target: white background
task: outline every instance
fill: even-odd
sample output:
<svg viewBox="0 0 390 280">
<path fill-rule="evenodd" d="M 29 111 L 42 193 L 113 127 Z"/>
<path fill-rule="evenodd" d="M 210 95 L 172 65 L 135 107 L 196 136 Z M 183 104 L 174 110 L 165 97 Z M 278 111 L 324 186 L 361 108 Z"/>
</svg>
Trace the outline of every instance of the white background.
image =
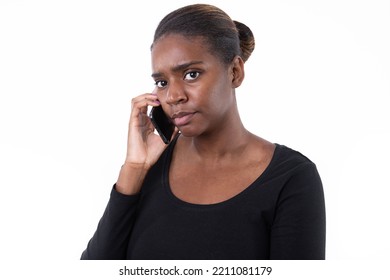
<svg viewBox="0 0 390 280">
<path fill-rule="evenodd" d="M 1 258 L 5 260 L 20 259 L 62 261 L 77 260 L 93 233 L 102 214 L 124 158 L 131 97 L 153 90 L 149 49 L 155 28 L 162 17 L 174 9 L 195 1 L 139 1 L 94 1 L 90 0 L 44 1 L 0 0 L 0 172 Z M 287 0 L 283 1 L 221 0 L 205 2 L 219 6 L 233 18 L 247 24 L 255 34 L 257 48 L 246 64 L 246 79 L 237 92 L 241 116 L 248 129 L 262 137 L 298 150 L 315 162 L 323 180 L 327 212 L 327 259 L 341 261 L 390 260 L 389 189 L 390 133 L 389 129 L 390 63 L 390 1 L 369 0 L 363 1 L 332 0 L 324 1 Z"/>
</svg>

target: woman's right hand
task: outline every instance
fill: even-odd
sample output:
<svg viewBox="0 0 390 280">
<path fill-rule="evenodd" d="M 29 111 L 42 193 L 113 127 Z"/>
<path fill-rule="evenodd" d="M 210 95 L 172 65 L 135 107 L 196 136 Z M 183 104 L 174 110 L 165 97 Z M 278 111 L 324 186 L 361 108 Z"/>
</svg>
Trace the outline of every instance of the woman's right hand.
<svg viewBox="0 0 390 280">
<path fill-rule="evenodd" d="M 142 184 L 143 180 L 151 166 L 158 160 L 167 145 L 162 140 L 159 135 L 154 133 L 154 127 L 147 113 L 148 106 L 160 106 L 160 103 L 157 99 L 157 95 L 150 93 L 146 93 L 132 99 L 132 106 L 128 130 L 127 152 L 126 156 L 125 163 L 122 167 L 116 186 L 118 191 L 125 194 L 133 194 L 138 192 Z"/>
<path fill-rule="evenodd" d="M 132 106 L 128 132 L 127 153 L 125 162 L 128 163 L 139 165 L 149 168 L 156 162 L 166 147 L 166 145 L 157 134 L 154 133 L 154 127 L 147 113 L 148 106 L 158 106 L 161 104 L 157 99 L 157 95 L 153 94 L 144 94 L 134 98 L 132 101 Z"/>
</svg>

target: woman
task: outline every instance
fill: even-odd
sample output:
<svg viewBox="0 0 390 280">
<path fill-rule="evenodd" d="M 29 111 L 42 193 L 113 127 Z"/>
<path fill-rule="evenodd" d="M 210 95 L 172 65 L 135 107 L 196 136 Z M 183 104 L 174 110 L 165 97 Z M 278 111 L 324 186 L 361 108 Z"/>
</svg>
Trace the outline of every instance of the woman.
<svg viewBox="0 0 390 280">
<path fill-rule="evenodd" d="M 184 7 L 170 13 L 162 20 L 156 30 L 151 50 L 153 78 L 156 86 L 154 92 L 143 94 L 133 99 L 130 119 L 126 159 L 113 190 L 105 212 L 94 235 L 82 255 L 82 259 L 325 259 L 325 211 L 322 184 L 314 163 L 301 154 L 285 146 L 271 143 L 247 131 L 241 122 L 236 101 L 235 90 L 244 80 L 244 64 L 254 49 L 254 38 L 249 28 L 241 23 L 233 21 L 221 10 L 214 6 L 197 4 Z M 161 106 L 176 127 L 171 143 L 167 146 L 154 131 L 153 125 L 147 115 L 147 106 Z"/>
</svg>

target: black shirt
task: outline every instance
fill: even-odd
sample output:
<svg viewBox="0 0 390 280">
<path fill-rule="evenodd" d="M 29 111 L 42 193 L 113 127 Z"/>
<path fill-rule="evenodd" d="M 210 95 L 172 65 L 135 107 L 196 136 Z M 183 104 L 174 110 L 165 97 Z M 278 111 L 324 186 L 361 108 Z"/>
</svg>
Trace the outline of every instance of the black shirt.
<svg viewBox="0 0 390 280">
<path fill-rule="evenodd" d="M 119 193 L 113 187 L 108 204 L 95 233 L 81 257 L 83 259 L 248 259 L 325 259 L 325 207 L 323 190 L 321 180 L 314 163 L 300 153 L 282 145 L 277 144 L 272 160 L 262 175 L 243 191 L 234 197 L 223 202 L 209 205 L 198 205 L 185 202 L 174 196 L 169 187 L 168 173 L 175 141 L 173 141 L 148 173 L 139 194 L 127 196 Z"/>
</svg>

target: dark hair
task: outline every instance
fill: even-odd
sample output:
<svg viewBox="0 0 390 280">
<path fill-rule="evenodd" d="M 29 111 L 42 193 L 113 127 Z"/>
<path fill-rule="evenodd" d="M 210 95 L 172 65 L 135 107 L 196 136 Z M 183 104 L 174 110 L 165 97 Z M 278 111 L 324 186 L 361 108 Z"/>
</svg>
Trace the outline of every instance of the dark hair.
<svg viewBox="0 0 390 280">
<path fill-rule="evenodd" d="M 230 63 L 236 55 L 240 55 L 245 62 L 248 59 L 254 49 L 255 45 L 254 37 L 252 31 L 244 24 L 237 21 L 233 21 L 224 11 L 214 6 L 206 4 L 195 4 L 180 8 L 170 13 L 163 18 L 156 29 L 154 36 L 153 44 L 159 39 L 165 35 L 172 34 L 178 34 L 189 37 L 202 37 L 210 48 L 210 52 L 219 56 L 224 63 Z"/>
</svg>

